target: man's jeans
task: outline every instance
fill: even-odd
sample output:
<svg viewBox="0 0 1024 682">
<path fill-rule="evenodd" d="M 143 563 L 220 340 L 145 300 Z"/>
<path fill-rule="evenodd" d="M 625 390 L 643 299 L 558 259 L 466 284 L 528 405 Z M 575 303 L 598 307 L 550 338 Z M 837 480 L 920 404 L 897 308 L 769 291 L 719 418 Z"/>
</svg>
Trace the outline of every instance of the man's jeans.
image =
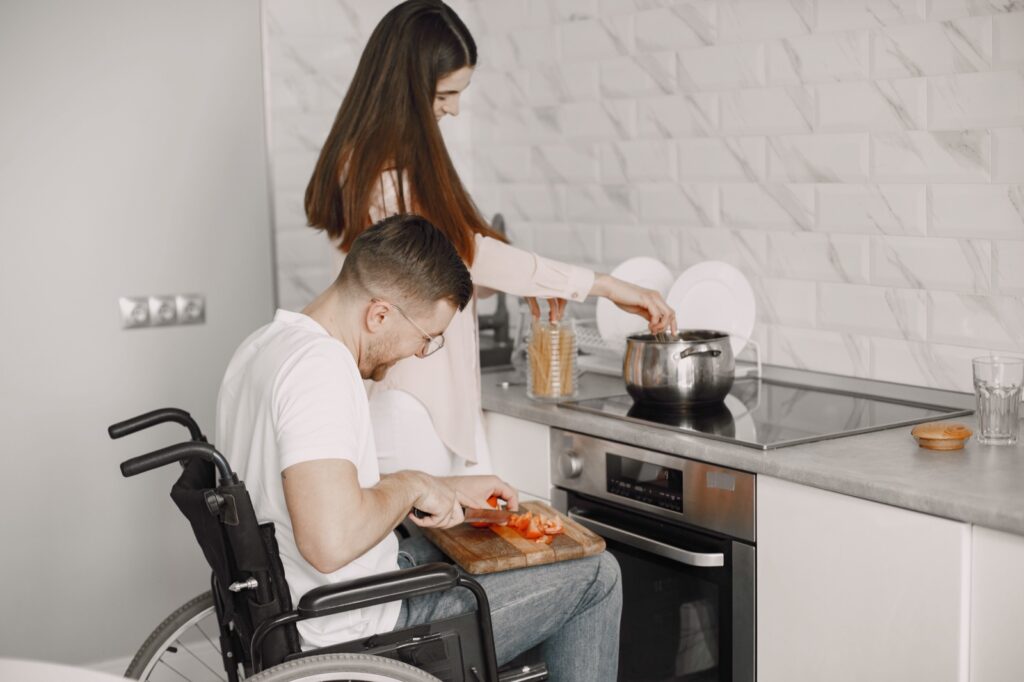
<svg viewBox="0 0 1024 682">
<path fill-rule="evenodd" d="M 552 682 L 613 682 L 617 677 L 619 633 L 622 598 L 619 565 L 611 554 L 604 552 L 597 556 L 473 577 L 484 587 L 490 603 L 496 651 L 499 666 L 539 644 L 539 659 L 547 664 Z M 403 601 L 396 629 L 459 615 L 475 610 L 475 600 L 466 589 L 454 589 L 443 592 L 428 594 Z M 398 562 L 401 568 L 447 560 L 424 536 L 414 536 L 400 541 Z"/>
</svg>

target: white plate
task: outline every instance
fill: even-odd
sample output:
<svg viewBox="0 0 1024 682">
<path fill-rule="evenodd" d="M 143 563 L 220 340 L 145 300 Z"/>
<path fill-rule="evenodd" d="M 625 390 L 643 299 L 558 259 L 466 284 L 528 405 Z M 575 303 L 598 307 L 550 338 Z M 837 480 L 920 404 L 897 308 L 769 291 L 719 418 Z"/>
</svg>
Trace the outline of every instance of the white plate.
<svg viewBox="0 0 1024 682">
<path fill-rule="evenodd" d="M 708 329 L 729 332 L 734 355 L 738 355 L 747 344 L 754 326 L 756 306 L 753 290 L 745 276 L 736 267 L 720 261 L 705 261 L 689 268 L 674 282 L 666 297 L 667 303 L 675 310 L 678 329 Z"/>
<path fill-rule="evenodd" d="M 757 432 L 755 423 L 749 409 L 745 404 L 732 394 L 727 394 L 724 400 L 725 407 L 732 413 L 734 419 L 735 437 L 740 440 L 757 443 Z"/>
<path fill-rule="evenodd" d="M 647 329 L 647 321 L 639 316 L 622 310 L 607 298 L 600 298 L 597 302 L 596 316 L 597 328 L 604 342 L 613 348 L 624 347 L 627 336 L 633 333 L 642 332 Z M 619 279 L 650 289 L 658 291 L 664 296 L 672 285 L 673 274 L 665 264 L 655 258 L 647 257 L 637 257 L 626 260 L 616 267 L 610 274 Z"/>
</svg>

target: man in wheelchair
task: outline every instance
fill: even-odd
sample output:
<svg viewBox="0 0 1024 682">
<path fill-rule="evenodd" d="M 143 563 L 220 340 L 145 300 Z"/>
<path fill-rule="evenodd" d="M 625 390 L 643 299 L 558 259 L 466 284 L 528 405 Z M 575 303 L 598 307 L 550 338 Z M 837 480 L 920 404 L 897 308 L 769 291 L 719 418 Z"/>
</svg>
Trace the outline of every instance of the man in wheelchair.
<svg viewBox="0 0 1024 682">
<path fill-rule="evenodd" d="M 380 380 L 398 360 L 415 355 L 422 358 L 443 348 L 443 333 L 455 313 L 470 302 L 473 287 L 469 271 L 447 238 L 422 217 L 400 214 L 382 221 L 355 240 L 337 280 L 300 313 L 278 310 L 273 321 L 248 337 L 233 356 L 221 386 L 217 409 L 217 435 L 223 454 L 248 486 L 259 522 L 273 521 L 293 604 L 312 588 L 444 559 L 422 535 L 399 540 L 393 531 L 406 517 L 419 526 L 446 528 L 463 522 L 462 507 L 483 507 L 493 494 L 517 509 L 517 492 L 496 476 L 436 477 L 410 470 L 380 476 L 363 380 Z M 490 602 L 499 665 L 536 646 L 554 681 L 615 680 L 621 600 L 619 567 L 610 553 L 597 556 L 477 577 Z M 447 590 L 298 623 L 303 647 L 321 647 L 470 612 L 476 603 L 465 590 Z"/>
</svg>

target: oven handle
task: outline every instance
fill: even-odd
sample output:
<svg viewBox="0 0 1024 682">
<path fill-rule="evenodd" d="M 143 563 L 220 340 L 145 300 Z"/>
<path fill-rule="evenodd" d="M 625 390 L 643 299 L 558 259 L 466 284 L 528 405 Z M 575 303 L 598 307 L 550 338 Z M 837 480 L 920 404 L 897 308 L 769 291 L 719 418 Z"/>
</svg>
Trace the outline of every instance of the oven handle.
<svg viewBox="0 0 1024 682">
<path fill-rule="evenodd" d="M 698 553 L 679 548 L 641 536 L 636 534 L 571 512 L 567 516 L 596 533 L 638 549 L 694 567 L 724 567 L 724 553 Z"/>
</svg>

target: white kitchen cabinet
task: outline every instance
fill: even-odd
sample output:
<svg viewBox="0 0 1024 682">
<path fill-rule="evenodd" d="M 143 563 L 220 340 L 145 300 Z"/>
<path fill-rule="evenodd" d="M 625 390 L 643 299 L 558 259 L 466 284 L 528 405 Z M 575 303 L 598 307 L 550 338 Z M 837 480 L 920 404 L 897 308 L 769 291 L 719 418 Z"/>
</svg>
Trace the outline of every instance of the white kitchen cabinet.
<svg viewBox="0 0 1024 682">
<path fill-rule="evenodd" d="M 523 499 L 540 499 L 549 502 L 551 485 L 550 476 L 550 430 L 548 426 L 494 412 L 484 411 L 484 422 L 486 435 L 495 474 L 526 494 Z"/>
<path fill-rule="evenodd" d="M 1020 641 L 1024 630 L 1024 537 L 974 526 L 972 542 L 970 681 L 975 682 L 1018 682 L 1024 679 L 1024 647 Z"/>
<path fill-rule="evenodd" d="M 967 667 L 970 573 L 969 565 L 971 526 L 759 475 L 757 479 L 757 679 L 761 682 L 821 681 L 967 681 Z"/>
</svg>

